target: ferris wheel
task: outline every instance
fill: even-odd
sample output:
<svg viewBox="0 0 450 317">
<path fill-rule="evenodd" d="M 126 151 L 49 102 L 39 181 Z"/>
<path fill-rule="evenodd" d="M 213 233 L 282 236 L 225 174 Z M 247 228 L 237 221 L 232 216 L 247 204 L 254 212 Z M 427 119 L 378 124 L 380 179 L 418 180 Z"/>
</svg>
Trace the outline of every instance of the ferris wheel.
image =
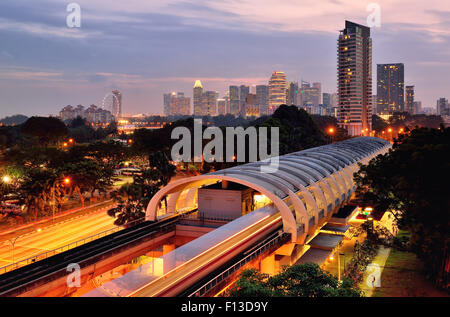
<svg viewBox="0 0 450 317">
<path fill-rule="evenodd" d="M 111 113 L 115 118 L 119 118 L 119 117 L 121 113 L 121 103 L 120 92 L 115 93 L 113 93 L 117 91 L 112 91 L 114 92 L 107 93 L 103 98 L 100 104 L 102 109 L 106 110 L 111 112 Z"/>
</svg>

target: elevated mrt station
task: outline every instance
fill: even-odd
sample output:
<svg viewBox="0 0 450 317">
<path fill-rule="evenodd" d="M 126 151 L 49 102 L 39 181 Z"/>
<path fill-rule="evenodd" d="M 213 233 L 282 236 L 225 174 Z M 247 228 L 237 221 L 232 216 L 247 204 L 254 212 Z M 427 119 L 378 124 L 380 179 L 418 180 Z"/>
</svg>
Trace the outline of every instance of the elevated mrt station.
<svg viewBox="0 0 450 317">
<path fill-rule="evenodd" d="M 359 137 L 278 157 L 278 161 L 272 162 L 270 174 L 266 168 L 271 161 L 254 162 L 202 175 L 174 181 L 163 188 L 152 198 L 147 208 L 145 222 L 49 258 L 9 272 L 0 276 L 0 296 L 167 296 L 212 296 L 224 291 L 242 269 L 253 267 L 265 273 L 275 273 L 284 265 L 291 265 L 327 252 L 322 249 L 332 250 L 341 238 L 328 233 L 345 232 L 349 216 L 345 215 L 335 222 L 356 190 L 352 175 L 359 169 L 358 163 L 366 164 L 373 158 L 388 151 L 392 144 L 384 140 L 372 137 Z M 70 287 L 67 283 L 68 273 L 66 266 L 71 263 L 79 263 L 82 287 Z"/>
<path fill-rule="evenodd" d="M 356 190 L 352 174 L 359 170 L 358 163 L 366 164 L 373 158 L 388 151 L 392 144 L 384 140 L 371 137 L 361 137 L 293 153 L 279 157 L 277 169 L 271 173 L 266 173 L 263 168 L 270 162 L 253 162 L 203 175 L 182 179 L 171 183 L 157 193 L 150 202 L 146 211 L 146 220 L 155 221 L 188 210 L 196 210 L 183 221 L 190 221 L 190 229 L 209 227 L 210 231 L 161 257 L 161 276 L 154 278 L 131 272 L 121 277 L 121 283 L 133 283 L 135 289 L 126 296 L 174 296 L 181 295 L 192 296 L 208 294 L 208 286 L 212 288 L 251 261 L 246 259 L 252 254 L 278 254 L 283 256 L 267 257 L 270 261 L 259 258 L 258 266 L 262 271 L 273 272 L 283 264 L 294 264 L 302 253 L 303 245 L 317 233 L 350 198 Z M 227 221 L 218 228 L 211 229 L 213 222 Z M 187 230 L 182 221 L 176 230 Z M 167 199 L 167 208 L 161 209 L 161 202 Z M 197 283 L 203 279 L 204 285 Z M 277 260 L 285 262 L 276 264 Z"/>
</svg>

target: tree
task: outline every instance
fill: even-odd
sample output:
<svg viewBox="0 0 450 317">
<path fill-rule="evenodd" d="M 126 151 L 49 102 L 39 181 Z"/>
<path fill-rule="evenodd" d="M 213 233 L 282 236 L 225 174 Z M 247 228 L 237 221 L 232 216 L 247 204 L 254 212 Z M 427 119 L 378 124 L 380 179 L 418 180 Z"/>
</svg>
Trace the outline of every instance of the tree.
<svg viewBox="0 0 450 317">
<path fill-rule="evenodd" d="M 35 116 L 30 118 L 22 125 L 21 130 L 22 133 L 28 136 L 36 139 L 40 145 L 45 147 L 52 143 L 58 142 L 67 135 L 68 131 L 66 125 L 62 121 L 57 118 L 53 117 L 39 117 Z"/>
<path fill-rule="evenodd" d="M 450 157 L 450 128 L 441 127 L 440 130 L 424 128 L 416 129 L 409 134 L 401 135 L 395 142 L 392 149 L 387 154 L 378 156 L 360 169 L 355 175 L 355 181 L 358 186 L 358 195 L 366 202 L 373 202 L 375 209 L 386 210 L 394 216 L 400 228 L 407 230 L 411 233 L 410 242 L 411 251 L 416 253 L 424 262 L 430 276 L 440 285 L 444 286 L 449 273 L 445 269 L 449 257 L 447 253 L 450 245 L 449 230 L 450 219 L 448 210 L 450 210 L 450 199 L 447 182 L 450 178 L 450 166 L 448 158 Z"/>
<path fill-rule="evenodd" d="M 341 284 L 334 276 L 328 272 L 323 270 L 315 263 L 305 263 L 299 265 L 289 266 L 285 266 L 280 273 L 270 277 L 266 274 L 260 274 L 257 270 L 253 269 L 243 271 L 236 282 L 231 288 L 227 295 L 231 297 L 360 297 L 363 293 L 355 286 L 351 280 L 345 278 Z"/>
<path fill-rule="evenodd" d="M 118 203 L 117 207 L 112 208 L 107 211 L 108 215 L 116 219 L 114 224 L 120 226 L 128 226 L 132 223 L 135 224 L 144 221 L 145 214 L 145 210 L 152 197 L 153 197 L 160 188 L 161 184 L 159 171 L 152 169 L 142 170 L 142 175 L 135 175 L 133 178 L 133 183 L 124 185 L 118 190 L 112 192 L 113 199 Z"/>
<path fill-rule="evenodd" d="M 323 145 L 327 143 L 327 138 L 307 112 L 295 106 L 280 105 L 277 109 L 274 114 L 259 125 L 263 127 L 279 127 L 280 147 L 280 155 L 302 150 L 308 148 Z"/>
</svg>

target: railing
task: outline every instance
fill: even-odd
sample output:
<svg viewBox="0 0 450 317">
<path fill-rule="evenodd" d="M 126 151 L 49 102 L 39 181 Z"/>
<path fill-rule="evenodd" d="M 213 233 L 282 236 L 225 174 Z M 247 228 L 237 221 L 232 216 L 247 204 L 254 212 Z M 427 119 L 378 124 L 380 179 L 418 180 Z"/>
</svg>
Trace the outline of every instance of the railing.
<svg viewBox="0 0 450 317">
<path fill-rule="evenodd" d="M 257 248 L 246 252 L 251 252 L 242 259 L 237 262 L 218 275 L 196 290 L 187 297 L 202 296 L 214 287 L 232 274 L 237 271 L 250 261 L 256 258 L 283 239 L 286 235 L 279 231 L 276 236 Z"/>
<path fill-rule="evenodd" d="M 0 275 L 16 269 L 23 266 L 45 259 L 49 257 L 74 248 L 83 245 L 87 243 L 98 239 L 119 231 L 126 228 L 118 226 L 113 228 L 112 228 L 93 235 L 87 237 L 54 249 L 41 253 L 28 258 L 23 259 L 7 265 L 0 267 Z M 134 226 L 143 220 L 139 219 L 131 222 L 127 224 L 127 228 L 131 226 L 128 225 Z M 190 215 L 189 211 L 185 213 L 180 213 L 180 217 L 183 218 Z"/>
<path fill-rule="evenodd" d="M 45 259 L 49 257 L 74 248 L 95 240 L 123 229 L 125 229 L 121 227 L 114 227 L 114 228 L 106 230 L 96 234 L 87 237 L 54 249 L 35 255 L 31 257 L 20 260 L 2 267 L 0 267 L 0 275 L 5 273 L 16 269 L 23 266 Z"/>
</svg>

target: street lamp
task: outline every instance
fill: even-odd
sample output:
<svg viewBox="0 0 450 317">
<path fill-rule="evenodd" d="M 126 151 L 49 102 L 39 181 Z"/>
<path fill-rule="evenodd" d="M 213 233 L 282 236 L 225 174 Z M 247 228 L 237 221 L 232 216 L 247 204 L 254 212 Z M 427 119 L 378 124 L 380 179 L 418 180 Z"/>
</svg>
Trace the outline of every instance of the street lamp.
<svg viewBox="0 0 450 317">
<path fill-rule="evenodd" d="M 58 184 L 58 180 L 53 183 L 52 192 L 52 223 L 54 220 L 55 211 L 56 201 L 55 193 L 57 182 Z M 65 177 L 62 181 L 65 185 L 69 185 L 71 181 L 72 180 L 68 177 Z"/>
<path fill-rule="evenodd" d="M 12 264 L 14 264 L 14 256 L 15 256 L 14 252 L 15 248 L 15 244 L 19 238 L 24 236 L 24 235 L 28 234 L 28 232 L 10 239 L 7 239 L 7 241 L 11 244 L 12 248 Z M 43 229 L 40 228 L 36 229 L 36 232 L 41 232 L 41 230 Z"/>
<path fill-rule="evenodd" d="M 330 143 L 333 143 L 333 136 L 335 132 L 335 131 L 334 127 L 329 127 L 327 131 L 330 137 Z"/>
<path fill-rule="evenodd" d="M 9 175 L 5 175 L 2 177 L 2 181 L 6 184 L 9 184 L 11 181 L 12 180 L 10 176 Z"/>
</svg>

